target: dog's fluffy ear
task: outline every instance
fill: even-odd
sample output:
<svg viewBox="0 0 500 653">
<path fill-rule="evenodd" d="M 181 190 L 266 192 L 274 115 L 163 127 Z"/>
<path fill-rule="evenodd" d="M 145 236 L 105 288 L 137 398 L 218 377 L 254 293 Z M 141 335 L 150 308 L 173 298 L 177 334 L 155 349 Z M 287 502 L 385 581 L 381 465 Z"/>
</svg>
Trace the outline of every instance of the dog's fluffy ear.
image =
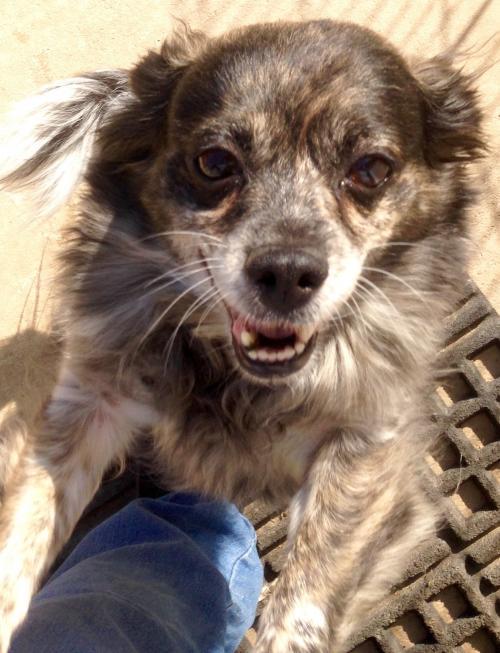
<svg viewBox="0 0 500 653">
<path fill-rule="evenodd" d="M 479 105 L 476 84 L 478 75 L 464 73 L 453 66 L 453 56 L 447 54 L 435 57 L 416 66 L 414 73 L 422 93 L 424 105 L 424 125 L 428 162 L 436 166 L 442 163 L 473 161 L 483 155 L 485 146 L 481 129 L 482 115 Z"/>
<path fill-rule="evenodd" d="M 177 81 L 192 62 L 198 58 L 203 51 L 208 40 L 207 36 L 201 32 L 192 30 L 182 23 L 180 28 L 167 40 L 163 44 L 159 52 L 150 51 L 131 72 L 130 79 L 132 88 L 137 97 L 151 110 L 164 111 L 168 103 L 173 88 Z"/>
<path fill-rule="evenodd" d="M 159 132 L 165 122 L 166 108 L 176 81 L 201 50 L 207 38 L 184 27 L 162 46 L 161 53 L 151 52 L 130 72 L 115 70 L 87 74 L 53 84 L 15 106 L 11 118 L 0 131 L 0 188 L 24 192 L 32 201 L 38 216 L 50 215 L 67 202 L 86 170 L 99 134 L 99 157 L 114 165 L 146 159 L 160 141 Z"/>
<path fill-rule="evenodd" d="M 120 114 L 114 116 L 113 120 L 107 121 L 101 133 L 100 146 L 100 159 L 113 165 L 146 162 L 153 153 L 165 143 L 165 132 L 169 102 L 177 83 L 191 63 L 200 55 L 208 38 L 200 32 L 195 32 L 184 26 L 164 42 L 159 52 L 150 50 L 129 73 L 129 84 L 133 98 Z"/>
<path fill-rule="evenodd" d="M 33 203 L 38 215 L 46 216 L 54 212 L 69 199 L 86 168 L 99 125 L 112 113 L 120 110 L 129 95 L 127 75 L 125 71 L 111 70 L 81 76 L 58 82 L 43 89 L 37 95 L 28 98 L 15 106 L 9 119 L 0 131 L 0 188 L 24 192 Z"/>
</svg>

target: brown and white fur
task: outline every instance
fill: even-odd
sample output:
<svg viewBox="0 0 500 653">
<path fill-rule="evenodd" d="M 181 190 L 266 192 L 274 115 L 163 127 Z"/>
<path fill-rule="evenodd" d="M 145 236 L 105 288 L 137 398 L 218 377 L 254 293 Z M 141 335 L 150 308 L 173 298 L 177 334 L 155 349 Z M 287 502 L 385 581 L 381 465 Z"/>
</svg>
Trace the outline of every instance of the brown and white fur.
<svg viewBox="0 0 500 653">
<path fill-rule="evenodd" d="M 437 512 L 422 490 L 427 406 L 443 319 L 463 288 L 465 260 L 465 211 L 471 196 L 465 167 L 481 154 L 480 114 L 472 79 L 454 69 L 447 55 L 411 66 L 380 37 L 355 25 L 319 21 L 246 27 L 214 40 L 190 31 L 172 37 L 130 71 L 114 70 L 88 74 L 53 85 L 22 105 L 1 152 L 0 171 L 3 187 L 30 191 L 41 214 L 50 213 L 69 198 L 80 179 L 86 183 L 78 219 L 67 233 L 60 277 L 60 320 L 65 332 L 65 351 L 59 382 L 33 433 L 12 432 L 13 441 L 26 437 L 24 452 L 6 469 L 0 519 L 0 651 L 6 653 L 12 633 L 23 620 L 32 595 L 110 466 L 148 446 L 154 468 L 168 488 L 195 490 L 241 503 L 260 496 L 292 507 L 288 558 L 261 621 L 256 653 L 341 652 L 347 638 L 396 580 L 413 548 L 432 532 Z"/>
</svg>

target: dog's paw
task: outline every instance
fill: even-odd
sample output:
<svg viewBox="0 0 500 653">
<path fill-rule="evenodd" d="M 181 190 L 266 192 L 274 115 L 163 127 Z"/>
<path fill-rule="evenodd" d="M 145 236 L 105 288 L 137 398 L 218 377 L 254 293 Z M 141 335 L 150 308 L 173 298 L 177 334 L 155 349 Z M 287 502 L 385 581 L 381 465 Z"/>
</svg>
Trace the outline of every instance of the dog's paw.
<svg viewBox="0 0 500 653">
<path fill-rule="evenodd" d="M 329 631 L 328 622 L 324 610 L 310 600 L 302 599 L 293 606 L 284 607 L 284 614 L 280 614 L 277 605 L 271 601 L 265 614 L 258 634 L 257 641 L 252 653 L 332 653 L 329 643 Z"/>
<path fill-rule="evenodd" d="M 316 640 L 313 642 L 307 637 L 303 637 L 303 634 L 295 633 L 289 633 L 283 630 L 274 630 L 259 638 L 256 644 L 252 649 L 252 653 L 318 653 L 322 652 L 321 643 Z"/>
<path fill-rule="evenodd" d="M 324 633 L 305 625 L 294 632 L 281 628 L 270 628 L 260 635 L 255 646 L 252 650 L 252 653 L 332 653 L 328 647 L 327 640 Z"/>
</svg>

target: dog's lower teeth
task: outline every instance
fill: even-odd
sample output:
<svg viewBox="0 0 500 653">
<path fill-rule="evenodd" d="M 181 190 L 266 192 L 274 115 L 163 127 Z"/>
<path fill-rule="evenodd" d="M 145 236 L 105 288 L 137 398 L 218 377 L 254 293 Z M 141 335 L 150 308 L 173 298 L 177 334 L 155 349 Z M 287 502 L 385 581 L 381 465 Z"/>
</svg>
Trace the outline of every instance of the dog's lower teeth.
<svg viewBox="0 0 500 653">
<path fill-rule="evenodd" d="M 258 350 L 257 353 L 257 360 L 264 362 L 275 362 L 276 360 L 276 354 L 274 353 L 268 353 L 267 351 L 263 350 Z"/>
<path fill-rule="evenodd" d="M 296 328 L 295 336 L 293 344 L 280 343 L 278 337 L 274 338 L 276 344 L 273 348 L 272 335 L 260 335 L 258 331 L 243 329 L 240 333 L 238 339 L 248 359 L 270 364 L 287 362 L 303 354 L 314 332 L 314 328 L 309 325 Z M 291 335 L 287 336 L 286 331 L 281 340 L 292 340 Z M 271 340 L 270 346 L 266 341 Z"/>
<path fill-rule="evenodd" d="M 297 354 L 297 347 L 293 348 L 289 346 L 280 351 L 272 352 L 264 349 L 258 350 L 251 350 L 246 352 L 247 357 L 254 361 L 260 361 L 268 363 L 281 362 L 294 358 Z"/>
<path fill-rule="evenodd" d="M 291 359 L 292 358 L 296 355 L 295 349 L 292 347 L 286 347 L 283 351 L 279 352 L 278 356 L 278 360 L 282 361 Z"/>
</svg>

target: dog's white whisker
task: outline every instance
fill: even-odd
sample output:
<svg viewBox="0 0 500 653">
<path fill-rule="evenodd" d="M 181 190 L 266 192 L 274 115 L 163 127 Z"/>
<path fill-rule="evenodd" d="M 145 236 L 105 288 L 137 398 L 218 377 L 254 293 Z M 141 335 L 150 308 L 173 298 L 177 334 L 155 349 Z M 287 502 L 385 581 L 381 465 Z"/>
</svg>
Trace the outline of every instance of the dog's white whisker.
<svg viewBox="0 0 500 653">
<path fill-rule="evenodd" d="M 393 247 L 400 247 L 424 249 L 430 251 L 440 254 L 441 250 L 437 247 L 430 244 L 426 241 L 410 242 L 412 241 L 389 241 L 389 242 L 376 245 L 371 245 L 369 250 L 382 249 L 387 249 Z"/>
<path fill-rule="evenodd" d="M 210 277 L 207 277 L 191 285 L 179 295 L 161 312 L 159 316 L 155 319 L 139 342 L 138 348 L 142 347 L 141 346 L 154 331 L 157 327 L 166 317 L 172 308 L 184 297 L 190 293 L 195 289 L 201 285 L 205 283 L 211 283 Z"/>
<path fill-rule="evenodd" d="M 386 270 L 381 270 L 383 269 L 364 266 L 363 269 L 365 270 L 384 275 L 397 281 L 403 285 L 407 288 L 419 299 L 424 303 L 428 303 L 422 292 L 417 290 L 409 283 L 405 280 L 399 276 Z"/>
<path fill-rule="evenodd" d="M 220 295 L 218 299 L 206 309 L 200 318 L 194 330 L 193 329 L 194 333 L 198 333 L 204 321 L 208 316 L 219 304 L 223 302 L 227 299 L 227 295 L 221 295 L 217 288 L 217 295 Z"/>
<path fill-rule="evenodd" d="M 365 320 L 363 318 L 361 309 L 356 299 L 357 292 L 355 287 L 352 293 L 347 302 L 346 305 L 349 310 L 349 312 L 342 315 L 341 316 L 337 310 L 338 318 L 341 322 L 351 315 L 357 316 L 361 321 L 361 322 L 366 334 Z M 356 305 L 354 310 L 350 305 L 351 300 Z"/>
<path fill-rule="evenodd" d="M 175 277 L 167 282 L 161 284 L 156 287 L 151 288 L 146 292 L 144 294 L 145 297 L 149 295 L 160 294 L 169 288 L 176 285 L 184 285 L 185 280 L 197 275 L 206 273 L 206 269 L 204 267 L 200 267 L 200 268 L 193 270 L 187 272 L 177 276 L 171 275 Z M 223 269 L 222 265 L 219 269 Z"/>
<path fill-rule="evenodd" d="M 185 321 L 189 318 L 191 314 L 219 293 L 216 288 L 211 287 L 192 303 L 184 313 L 168 340 L 165 348 L 167 351 L 165 358 L 164 365 L 165 371 L 168 367 L 168 364 L 174 343 L 176 337 Z"/>
<path fill-rule="evenodd" d="M 368 284 L 370 288 L 372 288 L 381 296 L 383 300 L 392 310 L 395 316 L 401 316 L 401 312 L 397 309 L 392 301 L 388 297 L 384 291 L 374 283 L 365 277 L 361 276 L 358 279 L 358 284 L 365 285 L 363 284 Z M 368 292 L 366 288 L 364 290 Z"/>
<path fill-rule="evenodd" d="M 157 277 L 147 282 L 144 287 L 149 287 L 159 283 L 163 278 L 174 277 L 172 280 L 164 284 L 159 285 L 149 290 L 148 293 L 160 292 L 171 286 L 183 281 L 184 279 L 199 273 L 205 273 L 206 269 L 204 265 L 200 265 L 200 261 L 198 260 L 192 263 L 182 266 L 175 271 L 175 269 L 169 270 Z M 183 268 L 190 268 L 197 264 L 199 266 L 193 270 L 188 269 L 188 271 L 182 274 L 176 274 Z M 224 265 L 212 265 L 210 269 L 223 269 Z"/>
</svg>

